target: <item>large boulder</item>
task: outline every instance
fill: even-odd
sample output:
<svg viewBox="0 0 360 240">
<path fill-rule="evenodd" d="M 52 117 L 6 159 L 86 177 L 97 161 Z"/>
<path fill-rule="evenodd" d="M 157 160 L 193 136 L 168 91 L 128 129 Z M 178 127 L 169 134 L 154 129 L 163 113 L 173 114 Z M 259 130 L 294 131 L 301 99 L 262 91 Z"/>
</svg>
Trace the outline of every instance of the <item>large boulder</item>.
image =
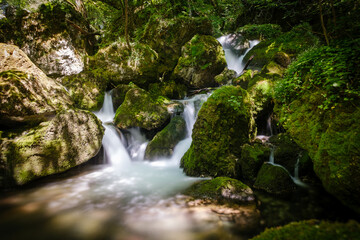
<svg viewBox="0 0 360 240">
<path fill-rule="evenodd" d="M 147 24 L 141 41 L 147 44 L 158 53 L 159 61 L 161 64 L 159 71 L 163 73 L 167 73 L 172 72 L 180 56 L 182 46 L 192 38 L 195 34 L 212 35 L 212 29 L 211 22 L 207 19 L 203 18 L 181 17 L 166 19 L 156 17 L 152 17 Z"/>
<path fill-rule="evenodd" d="M 164 99 L 160 98 L 155 98 L 148 93 L 144 90 L 139 88 L 131 88 L 126 94 L 124 101 L 118 109 L 117 109 L 114 121 L 117 126 L 121 129 L 127 129 L 133 127 L 139 127 L 145 129 L 149 131 L 163 128 L 170 119 L 170 115 L 164 103 Z"/>
<path fill-rule="evenodd" d="M 193 141 L 190 148 L 183 157 L 181 161 L 181 166 L 186 174 L 192 176 L 199 176 L 203 175 L 210 176 L 235 176 L 235 172 L 237 158 L 241 153 L 241 146 L 249 142 L 252 136 L 252 132 L 254 123 L 251 112 L 251 105 L 247 92 L 239 87 L 229 86 L 225 86 L 216 90 L 203 105 L 199 112 L 192 134 Z"/>
<path fill-rule="evenodd" d="M 171 156 L 176 145 L 179 141 L 185 138 L 187 133 L 186 128 L 186 123 L 184 119 L 179 116 L 175 116 L 177 117 L 172 118 L 170 122 L 164 129 L 157 133 L 147 146 L 145 153 L 145 159 L 153 160 L 157 158 L 166 157 Z"/>
<path fill-rule="evenodd" d="M 80 110 L 69 110 L 58 113 L 51 121 L 43 122 L 38 126 L 24 132 L 19 136 L 13 139 L 6 139 L 1 143 L 0 166 L 0 181 L 1 185 L 8 183 L 14 183 L 18 185 L 24 184 L 34 179 L 45 176 L 66 171 L 71 168 L 87 161 L 96 155 L 100 149 L 104 131 L 101 121 L 93 114 L 89 112 Z"/>
<path fill-rule="evenodd" d="M 219 75 L 223 71 L 226 66 L 226 62 L 225 55 L 223 49 L 221 45 L 214 37 L 206 35 L 195 35 L 192 39 L 183 46 L 181 54 L 181 57 L 180 57 L 173 74 L 175 79 L 180 79 L 185 82 L 188 86 L 195 88 L 199 88 L 212 87 L 219 84 L 215 81 L 215 76 Z"/>
<path fill-rule="evenodd" d="M 0 69 L 1 91 L 0 102 L 1 106 L 0 125 L 11 125 L 18 122 L 41 121 L 61 110 L 69 108 L 72 102 L 64 87 L 52 79 L 47 77 L 39 68 L 35 66 L 25 53 L 15 46 L 0 43 Z"/>
<path fill-rule="evenodd" d="M 269 163 L 264 163 L 261 168 L 257 176 L 256 180 L 254 184 L 254 188 L 263 190 L 269 193 L 276 194 L 285 194 L 293 192 L 297 188 L 291 177 L 286 169 L 280 166 Z"/>
<path fill-rule="evenodd" d="M 299 99 L 292 101 L 290 105 L 278 106 L 278 113 L 284 121 L 284 126 L 297 144 L 308 152 L 313 162 L 314 171 L 321 181 L 325 189 L 355 211 L 360 212 L 360 123 L 358 120 L 360 117 L 360 110 L 352 105 L 340 105 L 330 111 L 321 111 L 317 106 L 324 101 L 324 92 L 320 91 L 305 93 Z"/>
<path fill-rule="evenodd" d="M 158 55 L 152 48 L 145 44 L 137 43 L 131 44 L 131 48 L 130 50 L 125 40 L 123 41 L 119 40 L 104 48 L 100 49 L 96 55 L 88 58 L 88 66 L 85 67 L 96 77 L 102 79 L 106 79 L 115 86 L 119 84 L 127 84 L 132 82 L 141 87 L 147 87 L 150 82 L 157 82 L 161 75 L 158 70 L 159 66 Z"/>
<path fill-rule="evenodd" d="M 185 194 L 195 198 L 206 199 L 210 199 L 219 201 L 242 202 L 250 202 L 255 200 L 255 196 L 253 192 L 250 187 L 238 180 L 226 177 L 218 177 L 211 180 L 206 180 L 198 182 L 194 184 L 184 192 Z"/>
<path fill-rule="evenodd" d="M 295 240 L 312 239 L 326 239 L 331 240 L 344 239 L 358 239 L 360 235 L 360 224 L 353 220 L 346 223 L 334 222 L 323 221 L 315 220 L 306 220 L 308 221 L 294 222 L 281 227 L 276 227 L 267 229 L 262 233 L 251 239 L 254 240 L 275 239 L 280 240 L 284 240 L 291 239 Z"/>
<path fill-rule="evenodd" d="M 92 74 L 93 73 L 89 71 L 85 71 L 78 74 L 67 76 L 62 79 L 62 83 L 66 88 L 73 101 L 74 101 L 75 107 L 86 110 L 93 111 L 99 110 L 102 107 L 104 99 L 104 94 L 106 89 L 107 83 L 107 79 L 98 78 Z"/>
<path fill-rule="evenodd" d="M 48 75 L 60 76 L 76 74 L 81 72 L 84 68 L 83 56 L 94 53 L 96 40 L 93 31 L 84 16 L 78 9 L 67 3 L 59 1 L 53 1 L 41 5 L 39 8 L 32 12 L 22 9 L 17 9 L 14 14 L 9 11 L 5 18 L 1 20 L 0 42 L 13 43 L 17 45 Z"/>
</svg>

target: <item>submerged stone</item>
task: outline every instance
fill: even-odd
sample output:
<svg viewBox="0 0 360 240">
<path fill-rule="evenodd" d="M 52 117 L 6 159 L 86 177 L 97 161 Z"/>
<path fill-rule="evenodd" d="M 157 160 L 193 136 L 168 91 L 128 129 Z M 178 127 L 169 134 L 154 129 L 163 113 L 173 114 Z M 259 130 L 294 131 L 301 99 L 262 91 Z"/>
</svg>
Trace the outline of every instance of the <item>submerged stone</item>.
<svg viewBox="0 0 360 240">
<path fill-rule="evenodd" d="M 192 134 L 193 141 L 190 148 L 186 153 L 181 160 L 181 166 L 186 174 L 190 176 L 199 176 L 203 175 L 208 176 L 235 176 L 237 159 L 241 152 L 240 146 L 249 142 L 252 136 L 254 123 L 251 112 L 251 106 L 247 92 L 239 87 L 229 86 L 225 86 L 216 90 L 203 105 L 199 112 Z"/>
<path fill-rule="evenodd" d="M 22 133 L 22 135 L 10 140 L 4 140 L 0 146 L 1 150 L 0 156 L 2 179 L 1 185 L 3 186 L 13 182 L 18 185 L 22 185 L 34 179 L 65 171 L 89 160 L 97 154 L 101 147 L 101 143 L 104 132 L 101 121 L 93 114 L 89 112 L 80 110 L 69 110 L 58 113 L 51 121 L 41 123 L 39 126 L 28 130 Z"/>
<path fill-rule="evenodd" d="M 186 130 L 186 123 L 184 119 L 179 116 L 175 116 L 177 117 L 172 118 L 170 122 L 164 129 L 157 133 L 147 146 L 145 153 L 145 159 L 153 160 L 164 157 L 170 157 L 173 153 L 174 148 L 180 140 L 184 139 L 187 133 Z"/>
</svg>

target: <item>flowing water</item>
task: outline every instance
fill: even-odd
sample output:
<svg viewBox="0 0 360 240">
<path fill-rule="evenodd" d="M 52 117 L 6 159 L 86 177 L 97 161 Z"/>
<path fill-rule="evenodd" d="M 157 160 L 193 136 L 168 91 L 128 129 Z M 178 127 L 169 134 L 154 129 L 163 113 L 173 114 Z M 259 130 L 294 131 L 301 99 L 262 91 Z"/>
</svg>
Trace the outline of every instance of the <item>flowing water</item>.
<svg viewBox="0 0 360 240">
<path fill-rule="evenodd" d="M 241 40 L 237 40 L 238 36 L 236 36 L 233 34 L 228 34 L 230 35 L 223 36 L 219 38 L 218 39 L 218 40 L 223 47 L 227 64 L 228 69 L 236 71 L 236 72 L 239 76 L 243 71 L 246 64 L 247 63 L 243 61 L 246 55 L 253 47 L 257 45 L 260 41 L 256 40 L 253 40 L 249 41 L 249 46 L 245 51 L 244 53 L 239 53 L 239 49 L 236 48 L 240 45 L 236 43 Z"/>
<path fill-rule="evenodd" d="M 171 158 L 150 162 L 143 159 L 145 149 L 148 141 L 141 133 L 139 129 L 131 129 L 127 134 L 131 135 L 127 139 L 111 124 L 115 114 L 112 105 L 111 96 L 108 92 L 105 97 L 104 105 L 100 111 L 95 114 L 102 120 L 105 130 L 103 145 L 107 164 L 92 166 L 87 166 L 61 175 L 48 178 L 45 183 L 39 182 L 34 186 L 11 193 L 0 199 L 0 229 L 2 233 L 2 239 L 25 239 L 30 235 L 37 239 L 183 239 L 192 239 L 196 233 L 214 229 L 214 226 L 199 219 L 199 221 L 186 210 L 184 198 L 180 193 L 198 179 L 185 176 L 179 167 L 180 159 L 191 145 L 191 133 L 197 113 L 202 103 L 207 99 L 208 95 L 198 95 L 190 99 L 180 101 L 185 105 L 183 116 L 186 121 L 188 134 L 186 138 L 178 143 Z M 15 227 L 23 230 L 16 232 Z M 219 222 L 214 220 L 215 225 Z"/>
</svg>

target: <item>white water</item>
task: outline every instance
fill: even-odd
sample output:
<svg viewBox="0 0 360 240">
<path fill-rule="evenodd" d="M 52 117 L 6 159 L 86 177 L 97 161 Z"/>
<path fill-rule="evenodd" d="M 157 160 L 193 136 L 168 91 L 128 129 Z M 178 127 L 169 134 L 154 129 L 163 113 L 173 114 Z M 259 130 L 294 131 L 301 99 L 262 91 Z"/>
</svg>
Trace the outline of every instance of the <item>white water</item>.
<svg viewBox="0 0 360 240">
<path fill-rule="evenodd" d="M 245 52 L 245 53 L 239 56 L 236 51 L 230 43 L 233 39 L 233 35 L 231 34 L 229 35 L 223 36 L 217 39 L 223 47 L 225 54 L 226 62 L 227 60 L 228 69 L 236 71 L 237 75 L 240 75 L 243 71 L 246 63 L 243 60 L 247 53 L 255 46 L 261 41 L 257 40 L 253 40 L 249 41 L 249 47 Z"/>
</svg>

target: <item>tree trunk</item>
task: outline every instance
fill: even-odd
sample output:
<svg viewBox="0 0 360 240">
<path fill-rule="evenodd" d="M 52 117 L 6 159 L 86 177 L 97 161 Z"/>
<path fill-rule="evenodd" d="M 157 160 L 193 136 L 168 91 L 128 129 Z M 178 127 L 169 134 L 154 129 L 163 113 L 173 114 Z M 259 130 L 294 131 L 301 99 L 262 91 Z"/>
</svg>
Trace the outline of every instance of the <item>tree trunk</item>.
<svg viewBox="0 0 360 240">
<path fill-rule="evenodd" d="M 318 0 L 320 15 L 321 24 L 323 31 L 323 32 L 327 45 L 329 45 L 329 40 L 327 32 L 324 21 L 322 9 L 322 0 Z"/>
</svg>

